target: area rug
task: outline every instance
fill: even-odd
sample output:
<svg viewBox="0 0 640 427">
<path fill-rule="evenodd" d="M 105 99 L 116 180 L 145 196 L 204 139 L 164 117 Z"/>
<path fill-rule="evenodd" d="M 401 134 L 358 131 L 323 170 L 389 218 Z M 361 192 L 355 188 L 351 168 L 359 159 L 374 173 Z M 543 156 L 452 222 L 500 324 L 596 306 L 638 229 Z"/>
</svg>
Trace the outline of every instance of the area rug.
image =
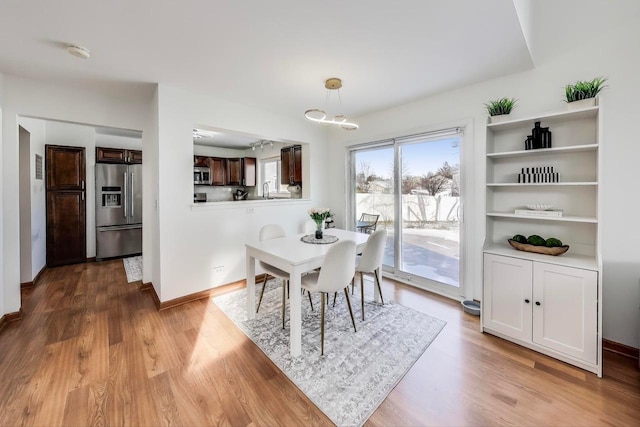
<svg viewBox="0 0 640 427">
<path fill-rule="evenodd" d="M 373 295 L 365 295 L 365 322 L 361 320 L 359 292 L 351 296 L 357 331 L 353 330 L 344 293 L 339 294 L 335 308 L 330 304 L 326 310 L 325 355 L 320 355 L 320 295 L 314 295 L 314 310 L 312 313 L 307 295 L 302 300 L 302 355 L 294 359 L 289 353 L 289 323 L 287 318 L 286 329 L 282 330 L 281 313 L 281 285 L 279 279 L 271 279 L 268 284 L 259 312 L 254 320 L 246 320 L 246 288 L 213 298 L 213 302 L 257 345 L 310 400 L 338 426 L 360 426 L 365 422 L 422 354 L 445 326 L 446 322 L 387 300 L 383 306 L 372 301 Z M 262 286 L 256 285 L 256 303 Z M 370 282 L 368 288 L 373 289 Z"/>
<path fill-rule="evenodd" d="M 142 256 L 135 256 L 133 257 L 123 258 L 123 263 L 127 278 L 128 283 L 142 280 Z"/>
</svg>

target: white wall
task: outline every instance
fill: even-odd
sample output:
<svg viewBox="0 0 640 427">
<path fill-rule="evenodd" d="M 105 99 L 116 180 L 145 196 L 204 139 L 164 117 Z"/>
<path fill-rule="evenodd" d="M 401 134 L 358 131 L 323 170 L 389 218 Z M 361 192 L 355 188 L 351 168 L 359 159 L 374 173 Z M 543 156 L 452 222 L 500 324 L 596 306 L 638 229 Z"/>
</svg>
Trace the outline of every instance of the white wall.
<svg viewBox="0 0 640 427">
<path fill-rule="evenodd" d="M 45 122 L 41 120 L 28 118 L 19 118 L 19 125 L 30 133 L 30 157 L 27 167 L 28 181 L 25 186 L 30 189 L 29 206 L 25 209 L 21 208 L 20 213 L 21 229 L 24 223 L 29 224 L 29 234 L 21 237 L 21 251 L 29 252 L 29 256 L 26 260 L 21 257 L 21 282 L 30 282 L 45 267 L 46 261 L 46 191 L 45 186 L 46 168 L 45 159 L 46 129 Z M 41 155 L 42 161 L 42 179 L 38 180 L 35 177 L 35 154 Z M 23 172 L 21 168 L 20 186 L 23 186 Z M 30 219 L 28 214 L 30 211 Z"/>
<path fill-rule="evenodd" d="M 148 125 L 150 104 L 153 90 L 152 86 L 95 86 L 90 89 L 84 87 L 49 83 L 8 75 L 4 75 L 4 82 L 2 129 L 2 264 L 0 268 L 4 297 L 2 313 L 16 312 L 20 307 L 19 229 L 18 164 L 18 116 L 26 116 L 144 131 Z M 148 238 L 154 239 L 151 233 Z"/>
<path fill-rule="evenodd" d="M 298 117 L 286 117 L 160 85 L 159 90 L 159 203 L 161 283 L 152 282 L 162 302 L 245 278 L 245 242 L 257 240 L 259 228 L 268 223 L 277 222 L 283 224 L 288 233 L 298 233 L 302 222 L 307 219 L 306 210 L 313 204 L 326 204 L 329 189 L 326 185 L 325 166 L 327 158 L 325 129 Z M 255 207 L 252 214 L 240 205 L 216 209 L 193 208 L 193 183 L 192 178 L 193 152 L 192 130 L 194 123 L 212 128 L 257 135 L 263 138 L 292 143 L 297 142 L 310 143 L 310 155 L 312 159 L 309 171 L 303 171 L 311 184 L 311 201 L 278 201 Z M 217 266 L 225 266 L 222 274 L 214 275 L 212 269 Z"/>
<path fill-rule="evenodd" d="M 640 238 L 640 229 L 637 225 L 637 213 L 640 209 L 640 200 L 631 171 L 635 170 L 640 156 L 640 134 L 636 130 L 640 109 L 637 102 L 640 97 L 640 88 L 637 84 L 637 71 L 640 67 L 640 57 L 629 53 L 640 51 L 640 32 L 634 29 L 620 31 L 578 47 L 532 70 L 444 93 L 409 104 L 357 118 L 361 128 L 355 133 L 333 132 L 330 137 L 332 148 L 330 162 L 331 187 L 338 190 L 331 193 L 331 205 L 342 207 L 346 184 L 344 168 L 345 147 L 353 143 L 370 141 L 413 133 L 417 130 L 439 127 L 471 118 L 474 130 L 466 132 L 462 146 L 463 191 L 466 195 L 464 232 L 467 297 L 481 299 L 481 252 L 484 239 L 484 221 L 486 114 L 483 104 L 489 100 L 504 96 L 518 98 L 518 107 L 511 113 L 515 118 L 538 114 L 543 112 L 564 110 L 563 89 L 565 84 L 607 75 L 609 87 L 601 95 L 604 138 L 602 143 L 603 161 L 601 194 L 603 207 L 600 221 L 602 229 L 603 289 L 603 334 L 605 338 L 639 348 L 640 302 L 640 260 L 634 245 Z"/>
</svg>

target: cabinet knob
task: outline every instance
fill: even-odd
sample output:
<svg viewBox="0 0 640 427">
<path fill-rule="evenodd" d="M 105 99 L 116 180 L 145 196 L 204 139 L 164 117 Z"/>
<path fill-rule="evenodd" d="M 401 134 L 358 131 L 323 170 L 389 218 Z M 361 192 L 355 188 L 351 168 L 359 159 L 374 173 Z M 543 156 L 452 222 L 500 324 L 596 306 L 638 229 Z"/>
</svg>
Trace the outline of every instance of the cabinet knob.
<svg viewBox="0 0 640 427">
<path fill-rule="evenodd" d="M 541 304 L 538 300 L 537 302 L 536 300 L 535 305 L 540 306 Z"/>
<path fill-rule="evenodd" d="M 523 300 L 526 302 L 524 303 L 528 303 L 526 304 L 530 303 L 530 300 L 528 299 Z"/>
</svg>

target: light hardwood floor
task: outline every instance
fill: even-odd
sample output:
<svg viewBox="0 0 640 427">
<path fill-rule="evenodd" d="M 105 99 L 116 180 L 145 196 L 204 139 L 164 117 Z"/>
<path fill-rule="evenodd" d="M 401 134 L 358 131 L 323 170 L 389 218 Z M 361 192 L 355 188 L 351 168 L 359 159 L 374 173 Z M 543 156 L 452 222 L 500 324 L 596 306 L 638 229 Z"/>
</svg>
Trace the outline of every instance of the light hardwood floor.
<svg viewBox="0 0 640 427">
<path fill-rule="evenodd" d="M 121 260 L 46 269 L 36 288 L 23 291 L 24 320 L 9 324 L 0 334 L 0 426 L 112 425 L 147 426 L 173 425 L 290 426 L 332 424 L 210 300 L 198 301 L 158 313 L 149 293 L 138 291 L 139 282 L 127 284 Z M 448 321 L 447 326 L 368 421 L 367 426 L 445 425 L 640 425 L 640 374 L 633 359 L 605 353 L 604 379 L 505 341 L 479 332 L 479 318 L 464 314 L 456 302 L 385 280 L 383 292 L 397 302 Z"/>
</svg>

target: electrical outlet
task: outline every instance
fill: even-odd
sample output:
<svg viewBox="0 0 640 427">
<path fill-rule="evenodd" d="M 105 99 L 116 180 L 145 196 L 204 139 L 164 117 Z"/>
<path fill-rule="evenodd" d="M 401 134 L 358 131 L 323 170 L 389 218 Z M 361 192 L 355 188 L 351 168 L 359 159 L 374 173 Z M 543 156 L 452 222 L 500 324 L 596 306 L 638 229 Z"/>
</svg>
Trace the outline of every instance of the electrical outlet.
<svg viewBox="0 0 640 427">
<path fill-rule="evenodd" d="M 220 274 L 224 272 L 224 266 L 216 266 L 218 267 L 214 267 L 214 273 L 216 274 Z"/>
</svg>

